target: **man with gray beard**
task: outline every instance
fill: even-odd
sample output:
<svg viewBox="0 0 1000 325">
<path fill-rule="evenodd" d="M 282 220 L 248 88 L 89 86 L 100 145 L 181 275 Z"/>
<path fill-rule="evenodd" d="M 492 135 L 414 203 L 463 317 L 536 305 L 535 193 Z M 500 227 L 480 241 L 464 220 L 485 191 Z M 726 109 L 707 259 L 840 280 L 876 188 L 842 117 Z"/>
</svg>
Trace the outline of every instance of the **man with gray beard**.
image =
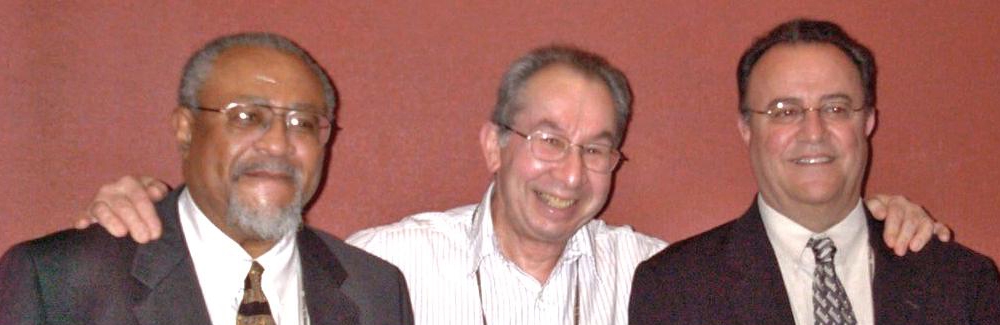
<svg viewBox="0 0 1000 325">
<path fill-rule="evenodd" d="M 302 225 L 302 209 L 318 188 L 333 127 L 335 91 L 325 72 L 305 50 L 282 36 L 256 33 L 225 36 L 214 40 L 193 55 L 185 66 L 179 93 L 179 104 L 170 117 L 181 153 L 185 185 L 172 192 L 155 207 L 162 219 L 163 235 L 158 241 L 141 246 L 128 239 L 117 239 L 99 228 L 64 231 L 14 246 L 0 261 L 0 324 L 413 324 L 407 285 L 396 267 L 325 233 Z"/>
</svg>

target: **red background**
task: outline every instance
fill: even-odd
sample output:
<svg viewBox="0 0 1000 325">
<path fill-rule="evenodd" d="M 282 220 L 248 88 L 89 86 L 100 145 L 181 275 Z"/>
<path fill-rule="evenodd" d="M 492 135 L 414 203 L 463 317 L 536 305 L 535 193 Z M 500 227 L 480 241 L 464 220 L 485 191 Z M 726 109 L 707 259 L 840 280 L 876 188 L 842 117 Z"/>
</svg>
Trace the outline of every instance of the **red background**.
<svg viewBox="0 0 1000 325">
<path fill-rule="evenodd" d="M 510 62 L 534 47 L 554 42 L 572 43 L 604 55 L 628 74 L 636 97 L 634 120 L 623 150 L 630 159 L 619 171 L 614 195 L 603 218 L 675 242 L 742 214 L 756 192 L 745 149 L 736 130 L 735 61 L 753 39 L 781 21 L 800 16 L 835 20 L 875 51 L 880 66 L 879 115 L 868 191 L 900 193 L 921 204 L 955 230 L 959 241 L 997 259 L 1000 255 L 1000 226 L 993 220 L 1000 195 L 1000 109 L 1000 39 L 1000 1 L 880 2 L 850 4 L 794 1 L 758 3 L 722 1 L 658 2 L 589 1 L 496 3 L 432 1 L 271 1 L 215 3 L 6 1 L 0 5 L 0 222 L 0 249 L 71 225 L 100 186 L 130 172 L 155 175 L 175 185 L 181 181 L 178 157 L 168 121 L 182 66 L 189 53 L 217 35 L 240 31 L 272 31 L 289 36 L 308 48 L 332 75 L 343 99 L 338 122 L 343 128 L 333 147 L 328 182 L 308 217 L 309 223 L 342 236 L 417 212 L 444 209 L 477 201 L 490 181 L 475 138 L 493 105 L 500 76 Z"/>
</svg>

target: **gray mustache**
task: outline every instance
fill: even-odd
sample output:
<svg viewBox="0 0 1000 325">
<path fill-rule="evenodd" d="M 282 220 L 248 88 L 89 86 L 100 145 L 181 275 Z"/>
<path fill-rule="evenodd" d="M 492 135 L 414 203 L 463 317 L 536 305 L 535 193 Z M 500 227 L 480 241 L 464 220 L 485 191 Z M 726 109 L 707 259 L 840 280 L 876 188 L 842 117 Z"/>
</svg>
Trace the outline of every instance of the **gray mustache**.
<svg viewBox="0 0 1000 325">
<path fill-rule="evenodd" d="M 300 171 L 287 162 L 282 160 L 275 160 L 271 160 L 239 162 L 234 166 L 230 176 L 232 181 L 235 181 L 244 174 L 252 172 L 266 172 L 291 177 L 296 185 L 299 186 L 302 184 L 302 176 Z"/>
</svg>

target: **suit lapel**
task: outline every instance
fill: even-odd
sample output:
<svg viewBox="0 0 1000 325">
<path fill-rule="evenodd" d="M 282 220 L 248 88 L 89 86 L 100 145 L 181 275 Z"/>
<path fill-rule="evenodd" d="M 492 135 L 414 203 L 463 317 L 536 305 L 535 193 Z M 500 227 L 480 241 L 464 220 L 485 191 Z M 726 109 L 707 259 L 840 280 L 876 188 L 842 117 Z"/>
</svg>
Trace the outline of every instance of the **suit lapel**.
<svg viewBox="0 0 1000 325">
<path fill-rule="evenodd" d="M 872 287 L 874 315 L 876 324 L 921 324 L 926 323 L 925 315 L 926 301 L 922 298 L 927 296 L 923 293 L 924 284 L 931 280 L 913 264 L 908 262 L 908 257 L 898 257 L 886 245 L 881 235 L 884 229 L 884 224 L 871 217 L 870 213 L 866 208 L 866 214 L 869 232 L 869 244 L 872 249 L 875 272 Z M 918 253 L 908 252 L 908 255 Z"/>
<path fill-rule="evenodd" d="M 207 310 L 179 222 L 177 207 L 177 201 L 183 186 L 171 192 L 167 198 L 157 204 L 157 214 L 162 217 L 163 231 L 162 239 L 138 246 L 133 261 L 131 274 L 139 283 L 137 297 L 132 310 L 138 322 L 145 325 L 164 324 L 209 324 L 210 320 Z"/>
<path fill-rule="evenodd" d="M 749 210 L 740 218 L 734 221 L 730 236 L 731 240 L 726 247 L 726 262 L 736 285 L 730 298 L 733 316 L 740 324 L 794 324 L 794 318 L 776 256 L 768 238 L 755 200 Z"/>
<path fill-rule="evenodd" d="M 317 234 L 308 228 L 303 228 L 298 234 L 297 238 L 302 270 L 303 285 L 305 292 L 305 298 L 311 324 L 319 325 L 326 324 L 358 324 L 360 316 L 358 307 L 351 298 L 344 294 L 341 287 L 348 278 L 348 274 L 330 249 Z"/>
</svg>

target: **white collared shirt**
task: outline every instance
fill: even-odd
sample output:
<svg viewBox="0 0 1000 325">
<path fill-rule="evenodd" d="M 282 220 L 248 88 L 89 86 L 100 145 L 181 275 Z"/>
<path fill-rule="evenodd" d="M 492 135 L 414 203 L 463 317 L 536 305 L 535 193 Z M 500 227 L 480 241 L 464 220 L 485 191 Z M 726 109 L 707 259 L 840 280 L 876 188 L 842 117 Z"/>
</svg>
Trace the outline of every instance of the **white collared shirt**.
<svg viewBox="0 0 1000 325">
<path fill-rule="evenodd" d="M 758 195 L 758 204 L 768 237 L 777 258 L 796 324 L 803 325 L 814 325 L 814 316 L 812 298 L 813 272 L 815 268 L 815 258 L 811 248 L 806 246 L 808 239 L 825 235 L 832 239 L 837 249 L 834 258 L 835 271 L 844 286 L 856 317 L 858 324 L 874 324 L 872 289 L 871 283 L 874 272 L 874 266 L 871 249 L 868 240 L 869 236 L 865 212 L 861 200 L 846 218 L 822 233 L 817 234 L 795 222 L 766 204 L 762 197 Z"/>
<path fill-rule="evenodd" d="M 628 301 L 634 270 L 639 263 L 667 246 L 665 242 L 636 232 L 626 226 L 610 226 L 596 219 L 589 222 L 572 236 L 561 258 L 545 283 L 540 283 L 501 254 L 493 228 L 490 208 L 492 184 L 480 204 L 460 207 L 448 211 L 417 214 L 393 224 L 364 230 L 347 239 L 348 243 L 362 248 L 392 263 L 401 269 L 408 283 L 416 324 L 421 325 L 456 324 L 482 324 L 484 310 L 489 324 L 573 324 L 575 293 L 579 287 L 579 310 L 580 324 L 627 324 Z M 476 270 L 480 273 L 483 301 L 481 305 Z"/>
<path fill-rule="evenodd" d="M 184 189 L 178 201 L 180 223 L 194 266 L 202 293 L 213 324 L 235 324 L 239 306 L 243 297 L 244 282 L 253 260 L 243 248 L 214 225 L 196 205 L 190 195 L 189 191 Z M 302 296 L 301 267 L 294 232 L 282 238 L 268 251 L 256 259 L 264 268 L 261 281 L 261 287 L 272 311 L 272 315 L 278 325 L 302 325 L 304 313 Z"/>
</svg>

